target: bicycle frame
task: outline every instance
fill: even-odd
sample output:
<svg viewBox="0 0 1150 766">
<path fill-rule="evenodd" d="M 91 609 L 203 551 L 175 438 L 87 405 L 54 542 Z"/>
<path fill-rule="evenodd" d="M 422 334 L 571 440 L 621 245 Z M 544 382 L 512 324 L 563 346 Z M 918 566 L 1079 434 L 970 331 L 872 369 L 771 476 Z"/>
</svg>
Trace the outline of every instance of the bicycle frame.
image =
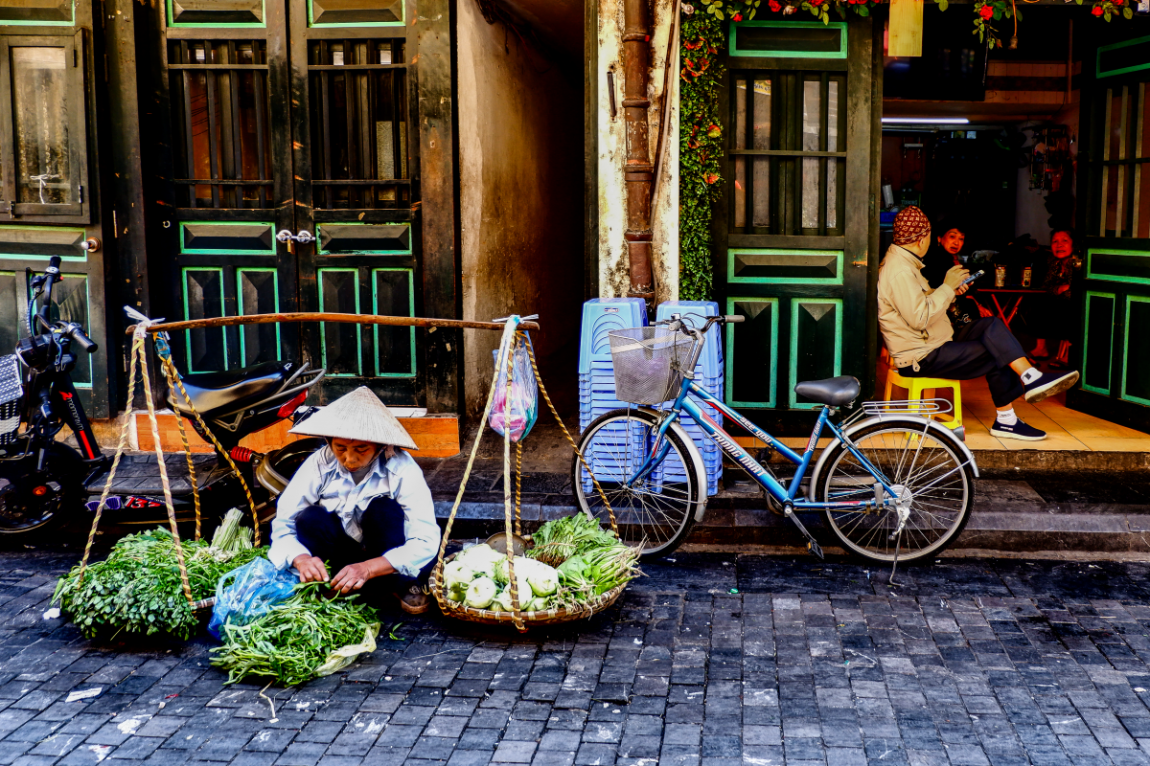
<svg viewBox="0 0 1150 766">
<path fill-rule="evenodd" d="M 779 503 L 797 510 L 857 509 L 865 507 L 886 507 L 894 503 L 898 495 L 886 479 L 829 418 L 831 407 L 823 406 L 805 449 L 801 455 L 777 440 L 685 377 L 680 390 L 667 417 L 663 418 L 646 461 L 626 483 L 631 486 L 648 474 L 664 460 L 671 446 L 666 434 L 672 423 L 686 413 L 712 438 L 718 443 L 723 452 L 740 465 Z M 816 446 L 824 428 L 828 428 L 834 436 L 874 478 L 884 491 L 882 499 L 829 502 L 817 502 L 798 497 L 800 486 L 813 458 Z M 797 469 L 788 487 L 782 484 L 718 425 L 689 394 L 713 407 L 796 465 Z"/>
</svg>

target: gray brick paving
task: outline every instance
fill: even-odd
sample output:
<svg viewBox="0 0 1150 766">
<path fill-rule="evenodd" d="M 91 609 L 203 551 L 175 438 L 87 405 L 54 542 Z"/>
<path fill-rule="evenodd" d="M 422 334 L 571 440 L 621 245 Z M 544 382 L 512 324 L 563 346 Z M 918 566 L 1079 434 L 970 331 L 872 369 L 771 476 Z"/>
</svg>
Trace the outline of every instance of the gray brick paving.
<svg viewBox="0 0 1150 766">
<path fill-rule="evenodd" d="M 613 609 L 589 621 L 521 635 L 434 618 L 394 617 L 401 641 L 381 640 L 378 650 L 342 673 L 298 687 L 267 689 L 254 682 L 224 687 L 224 675 L 210 667 L 206 637 L 185 644 L 158 638 L 88 642 L 63 620 L 42 620 L 54 579 L 74 562 L 71 551 L 0 554 L 0 766 L 193 766 L 384 766 L 589 765 L 795 766 L 1085 764 L 1150 765 L 1150 564 L 951 560 L 902 572 L 903 587 L 889 588 L 884 572 L 837 561 L 682 553 L 652 566 Z M 98 697 L 67 703 L 69 693 L 98 687 Z"/>
</svg>

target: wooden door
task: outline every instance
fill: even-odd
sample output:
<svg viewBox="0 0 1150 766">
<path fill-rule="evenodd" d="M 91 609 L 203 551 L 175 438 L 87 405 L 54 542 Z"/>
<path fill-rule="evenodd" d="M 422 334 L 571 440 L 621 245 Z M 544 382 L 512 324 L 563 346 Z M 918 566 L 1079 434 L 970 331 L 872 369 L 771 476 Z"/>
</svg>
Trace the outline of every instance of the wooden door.
<svg viewBox="0 0 1150 766">
<path fill-rule="evenodd" d="M 416 308 L 415 166 L 414 113 L 403 2 L 361 2 L 357 0 L 205 0 L 168 6 L 163 33 L 172 144 L 170 240 L 172 256 L 166 279 L 182 318 L 304 310 L 348 313 L 414 315 Z M 415 330 L 336 325 L 282 324 L 192 331 L 173 339 L 181 368 L 191 373 L 227 369 L 278 359 L 304 359 L 329 371 L 321 398 L 327 400 L 366 383 L 392 404 L 418 404 Z"/>
<path fill-rule="evenodd" d="M 1102 47 L 1096 56 L 1087 59 L 1093 69 L 1082 89 L 1085 101 L 1081 129 L 1083 148 L 1078 159 L 1083 181 L 1080 187 L 1080 248 L 1084 261 L 1082 276 L 1074 285 L 1083 330 L 1073 351 L 1081 363 L 1082 386 L 1066 396 L 1070 407 L 1141 430 L 1150 431 L 1150 357 L 1144 351 L 1145 338 L 1150 337 L 1150 164 L 1150 65 L 1145 64 L 1150 46 L 1145 39 Z"/>
<path fill-rule="evenodd" d="M 796 382 L 848 373 L 869 381 L 867 319 L 871 193 L 872 32 L 869 18 L 844 23 L 748 22 L 733 24 L 727 75 L 720 106 L 727 117 L 724 199 L 714 222 L 720 291 L 728 312 L 747 316 L 746 322 L 728 329 L 725 363 L 727 403 L 752 411 L 774 411 L 774 417 L 817 407 L 794 394 Z"/>
</svg>

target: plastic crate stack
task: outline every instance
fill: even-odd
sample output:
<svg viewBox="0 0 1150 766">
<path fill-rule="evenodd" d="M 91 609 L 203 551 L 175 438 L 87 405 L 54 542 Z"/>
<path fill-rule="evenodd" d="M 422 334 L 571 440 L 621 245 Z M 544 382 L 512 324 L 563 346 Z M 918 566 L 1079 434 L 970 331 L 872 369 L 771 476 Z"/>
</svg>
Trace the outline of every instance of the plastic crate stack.
<svg viewBox="0 0 1150 766">
<path fill-rule="evenodd" d="M 646 302 L 639 298 L 618 298 L 614 299 L 593 299 L 584 303 L 581 330 L 579 366 L 580 430 L 584 430 L 598 417 L 612 410 L 629 407 L 628 403 L 619 401 L 616 396 L 609 333 L 619 329 L 647 326 Z M 639 427 L 626 434 L 621 426 L 617 434 L 608 429 L 601 430 L 585 458 L 598 479 L 605 481 L 622 481 L 630 475 L 620 455 L 643 455 L 646 450 L 646 433 Z M 583 488 L 585 493 L 593 492 L 593 483 L 584 471 Z"/>
<path fill-rule="evenodd" d="M 695 383 L 717 399 L 723 400 L 724 369 L 722 340 L 719 325 L 713 325 L 709 331 L 703 351 L 695 370 Z M 722 453 L 717 444 L 689 417 L 683 417 L 679 422 L 691 437 L 702 454 L 707 476 L 707 496 L 717 495 L 719 480 L 722 475 Z M 703 317 L 715 316 L 719 314 L 717 302 L 693 301 L 669 301 L 658 305 L 656 321 L 669 320 L 672 314 L 679 314 L 684 322 L 700 328 L 704 322 Z M 657 483 L 661 479 L 673 482 L 685 479 L 685 473 L 680 461 L 671 452 L 660 468 L 661 474 L 655 477 Z M 721 427 L 723 423 L 723 415 L 711 405 L 703 405 L 701 409 Z M 668 409 L 671 402 L 660 405 L 660 409 Z"/>
</svg>

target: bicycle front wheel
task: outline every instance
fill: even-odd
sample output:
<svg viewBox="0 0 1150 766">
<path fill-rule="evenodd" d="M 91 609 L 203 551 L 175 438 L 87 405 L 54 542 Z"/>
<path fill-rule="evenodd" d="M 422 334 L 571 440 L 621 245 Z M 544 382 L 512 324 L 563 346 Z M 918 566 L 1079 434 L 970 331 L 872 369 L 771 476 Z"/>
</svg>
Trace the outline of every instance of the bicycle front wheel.
<svg viewBox="0 0 1150 766">
<path fill-rule="evenodd" d="M 642 548 L 641 557 L 646 560 L 666 555 L 675 550 L 690 533 L 697 511 L 706 503 L 706 485 L 698 474 L 693 458 L 695 447 L 668 429 L 669 451 L 665 459 L 645 477 L 631 485 L 626 482 L 646 460 L 657 433 L 659 418 L 653 413 L 637 410 L 614 410 L 596 419 L 582 434 L 578 445 L 615 515 L 621 539 L 628 544 Z M 573 461 L 572 482 L 577 503 L 583 512 L 606 523 L 609 513 L 577 454 Z"/>
<path fill-rule="evenodd" d="M 845 510 L 826 510 L 829 525 L 847 551 L 877 562 L 892 562 L 896 556 L 901 563 L 923 560 L 937 555 L 956 539 L 966 524 L 973 506 L 974 486 L 973 469 L 953 436 L 930 429 L 924 433 L 923 425 L 913 422 L 888 421 L 865 428 L 851 437 L 862 456 L 880 473 L 897 495 L 886 507 Z M 869 500 L 885 494 L 870 471 L 841 442 L 836 442 L 816 483 L 817 498 L 823 502 Z"/>
</svg>

